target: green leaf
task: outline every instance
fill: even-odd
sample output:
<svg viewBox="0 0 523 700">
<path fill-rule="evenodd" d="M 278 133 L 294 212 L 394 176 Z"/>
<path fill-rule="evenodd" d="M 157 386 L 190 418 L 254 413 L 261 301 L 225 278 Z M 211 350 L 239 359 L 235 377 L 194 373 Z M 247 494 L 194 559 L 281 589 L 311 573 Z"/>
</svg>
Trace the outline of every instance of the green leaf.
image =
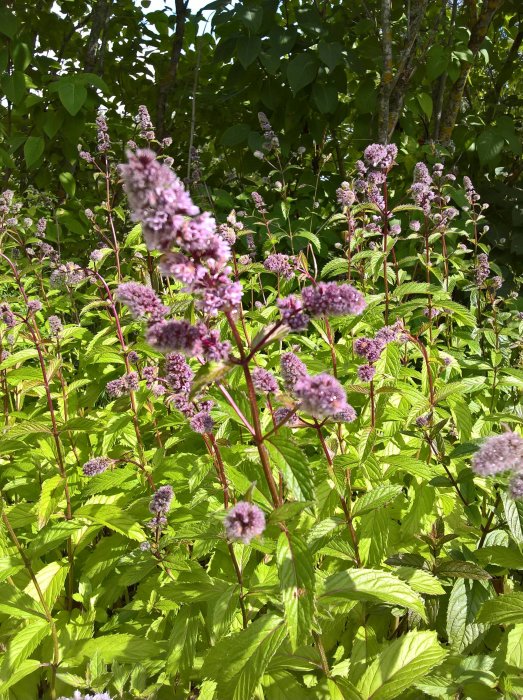
<svg viewBox="0 0 523 700">
<path fill-rule="evenodd" d="M 27 167 L 31 168 L 38 162 L 44 151 L 45 146 L 45 142 L 43 138 L 39 136 L 29 136 L 25 142 L 24 147 L 24 156 Z"/>
<path fill-rule="evenodd" d="M 322 40 L 318 44 L 318 53 L 321 60 L 331 71 L 339 65 L 343 60 L 343 46 L 338 42 L 326 42 Z"/>
<path fill-rule="evenodd" d="M 429 49 L 427 56 L 426 68 L 427 78 L 431 81 L 443 74 L 447 67 L 448 61 L 448 57 L 445 48 L 437 44 L 433 44 Z"/>
<path fill-rule="evenodd" d="M 278 540 L 276 554 L 281 591 L 284 607 L 286 624 L 292 649 L 296 650 L 298 646 L 306 643 L 309 637 L 314 614 L 314 589 L 315 585 L 314 566 L 312 555 L 306 544 L 296 533 L 282 532 Z"/>
<path fill-rule="evenodd" d="M 417 100 L 422 110 L 429 120 L 431 118 L 433 110 L 433 101 L 430 95 L 426 93 L 421 93 L 417 95 Z"/>
<path fill-rule="evenodd" d="M 20 23 L 15 14 L 11 10 L 6 7 L 2 7 L 0 10 L 0 33 L 6 36 L 11 39 L 14 39 L 19 29 Z"/>
<path fill-rule="evenodd" d="M 501 499 L 503 504 L 505 516 L 509 530 L 514 540 L 518 544 L 523 544 L 523 503 L 512 499 L 505 493 L 501 494 Z"/>
<path fill-rule="evenodd" d="M 221 640 L 210 650 L 204 660 L 202 671 L 203 677 L 217 682 L 218 698 L 224 697 L 228 700 L 249 700 L 262 677 L 271 659 L 281 645 L 286 635 L 286 630 L 283 620 L 277 615 L 270 613 L 260 617 L 256 620 L 243 631 Z"/>
<path fill-rule="evenodd" d="M 261 49 L 261 39 L 257 37 L 240 37 L 237 42 L 237 53 L 238 59 L 245 70 L 255 61 L 259 54 Z"/>
<path fill-rule="evenodd" d="M 435 574 L 439 577 L 446 577 L 463 578 L 479 580 L 484 580 L 492 578 L 489 573 L 477 565 L 471 562 L 448 559 L 437 563 Z"/>
<path fill-rule="evenodd" d="M 382 484 L 364 494 L 355 501 L 352 511 L 352 517 L 360 516 L 373 510 L 384 506 L 394 499 L 402 490 L 402 485 Z"/>
<path fill-rule="evenodd" d="M 135 540 L 140 542 L 146 540 L 145 535 L 141 527 L 132 516 L 127 513 L 121 508 L 117 506 L 109 504 L 86 504 L 77 510 L 74 515 L 78 518 L 86 518 L 109 528 L 124 535 L 130 539 Z"/>
<path fill-rule="evenodd" d="M 317 235 L 309 231 L 303 229 L 298 231 L 294 234 L 294 238 L 304 238 L 312 242 L 316 249 L 319 254 L 321 251 L 321 242 Z"/>
<path fill-rule="evenodd" d="M 28 675 L 40 668 L 42 662 L 32 659 L 27 659 L 20 664 L 20 665 L 2 685 L 0 685 L 0 693 L 5 693 L 11 687 Z"/>
<path fill-rule="evenodd" d="M 76 189 L 76 182 L 72 174 L 68 172 L 63 172 L 59 174 L 59 179 L 62 186 L 64 190 L 69 197 L 74 197 Z"/>
<path fill-rule="evenodd" d="M 71 116 L 76 116 L 85 103 L 88 94 L 86 87 L 78 82 L 61 82 L 58 87 L 58 93 L 60 101 Z"/>
<path fill-rule="evenodd" d="M 40 604 L 36 602 L 33 598 L 25 593 L 19 591 L 11 585 L 3 582 L 0 586 L 0 612 L 13 616 L 15 618 L 37 618 L 46 619 Z"/>
<path fill-rule="evenodd" d="M 237 146 L 241 144 L 246 143 L 251 129 L 249 125 L 240 123 L 229 127 L 223 133 L 220 138 L 220 142 L 223 146 L 232 147 Z"/>
<path fill-rule="evenodd" d="M 523 619 L 523 592 L 512 592 L 514 593 L 505 594 L 484 602 L 477 616 L 477 622 L 495 624 L 503 624 L 520 623 Z"/>
<path fill-rule="evenodd" d="M 495 129 L 487 129 L 480 134 L 476 142 L 476 146 L 480 161 L 482 165 L 489 163 L 497 157 L 501 152 L 505 143 L 504 137 Z"/>
<path fill-rule="evenodd" d="M 447 632 L 450 644 L 459 654 L 472 646 L 486 634 L 487 627 L 476 620 L 477 613 L 482 605 L 490 596 L 488 584 L 478 581 L 472 581 L 464 579 L 458 579 L 454 585 L 449 598 L 447 614 Z"/>
<path fill-rule="evenodd" d="M 292 58 L 287 67 L 287 75 L 291 89 L 295 94 L 314 81 L 317 73 L 318 67 L 317 61 L 314 55 L 309 53 L 301 53 Z"/>
<path fill-rule="evenodd" d="M 397 568 L 394 573 L 402 580 L 409 584 L 411 588 L 419 593 L 427 595 L 444 595 L 446 591 L 436 577 L 424 570 L 406 566 L 402 566 Z"/>
<path fill-rule="evenodd" d="M 33 652 L 44 638 L 50 633 L 50 624 L 45 620 L 32 620 L 28 625 L 24 627 L 18 632 L 14 636 L 9 642 L 7 649 L 3 655 L 0 667 L 0 683 L 4 683 L 8 681 L 10 677 Z"/>
<path fill-rule="evenodd" d="M 312 92 L 313 100 L 319 110 L 323 114 L 334 113 L 338 104 L 338 90 L 332 85 L 315 82 Z"/>
<path fill-rule="evenodd" d="M 10 100 L 14 105 L 18 105 L 22 101 L 26 94 L 26 89 L 25 74 L 19 70 L 15 70 L 9 75 L 4 75 L 1 81 L 2 90 L 9 101 Z"/>
<path fill-rule="evenodd" d="M 400 696 L 407 688 L 411 688 L 416 682 L 428 674 L 431 669 L 441 663 L 446 656 L 446 652 L 438 643 L 436 631 L 412 631 L 388 644 L 375 660 L 370 664 L 357 684 L 357 688 L 365 700 L 391 700 Z"/>
<path fill-rule="evenodd" d="M 323 268 L 321 272 L 321 277 L 324 278 L 332 277 L 348 273 L 348 260 L 345 258 L 338 258 L 329 261 Z"/>
<path fill-rule="evenodd" d="M 265 444 L 272 458 L 276 465 L 282 472 L 288 487 L 296 500 L 307 501 L 314 501 L 313 477 L 311 469 L 305 456 L 298 446 L 294 442 L 279 435 L 274 435 Z"/>
<path fill-rule="evenodd" d="M 138 663 L 153 658 L 159 658 L 161 645 L 144 637 L 125 633 L 120 633 L 100 636 L 93 639 L 79 641 L 71 644 L 68 652 L 71 657 L 79 656 L 91 658 L 96 652 L 105 663 L 112 663 L 115 659 L 128 663 Z"/>
<path fill-rule="evenodd" d="M 412 610 L 419 614 L 422 618 L 426 619 L 422 598 L 404 582 L 389 572 L 371 569 L 351 569 L 330 576 L 325 580 L 320 598 L 322 604 L 333 604 L 356 600 L 362 600 L 404 607 Z"/>
<path fill-rule="evenodd" d="M 0 370 L 7 369 L 17 364 L 23 364 L 26 360 L 31 359 L 38 357 L 38 353 L 36 349 L 32 348 L 27 348 L 14 353 L 13 353 L 6 358 L 0 365 Z"/>
</svg>

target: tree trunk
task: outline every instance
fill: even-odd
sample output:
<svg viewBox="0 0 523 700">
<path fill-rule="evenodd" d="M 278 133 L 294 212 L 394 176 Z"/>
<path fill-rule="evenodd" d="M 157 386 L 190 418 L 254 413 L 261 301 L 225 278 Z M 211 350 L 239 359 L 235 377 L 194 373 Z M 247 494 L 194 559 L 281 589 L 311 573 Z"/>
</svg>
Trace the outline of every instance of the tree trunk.
<svg viewBox="0 0 523 700">
<path fill-rule="evenodd" d="M 381 21 L 382 43 L 383 69 L 380 89 L 379 108 L 378 137 L 379 143 L 386 144 L 388 140 L 389 110 L 389 102 L 393 79 L 392 68 L 392 43 L 391 20 L 391 8 L 390 4 L 391 0 L 382 0 L 381 5 Z"/>
<path fill-rule="evenodd" d="M 472 54 L 472 61 L 462 63 L 459 75 L 457 79 L 451 87 L 446 99 L 441 122 L 440 139 L 442 143 L 446 145 L 450 142 L 459 111 L 466 82 L 476 56 L 485 38 L 494 15 L 501 7 L 505 0 L 487 0 L 484 8 L 471 30 L 471 36 L 469 42 L 468 47 Z"/>
<path fill-rule="evenodd" d="M 175 86 L 179 61 L 183 44 L 185 29 L 185 25 L 187 14 L 188 0 L 176 0 L 176 23 L 168 68 L 160 81 L 157 100 L 156 119 L 156 124 L 157 138 L 162 139 L 166 134 L 166 117 L 167 105 L 169 98 L 173 91 Z"/>
<path fill-rule="evenodd" d="M 86 72 L 95 72 L 99 62 L 100 51 L 99 50 L 99 42 L 109 16 L 111 0 L 97 0 L 96 4 L 93 6 L 91 31 L 88 40 L 85 54 L 84 67 Z"/>
</svg>

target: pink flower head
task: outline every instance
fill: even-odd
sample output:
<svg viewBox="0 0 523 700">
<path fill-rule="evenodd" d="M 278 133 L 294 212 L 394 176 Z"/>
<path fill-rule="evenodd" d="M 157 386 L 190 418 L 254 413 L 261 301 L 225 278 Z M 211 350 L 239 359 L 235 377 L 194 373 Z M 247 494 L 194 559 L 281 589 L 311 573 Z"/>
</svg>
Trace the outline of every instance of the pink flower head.
<svg viewBox="0 0 523 700">
<path fill-rule="evenodd" d="M 249 544 L 254 537 L 263 533 L 266 525 L 265 516 L 262 510 L 257 506 L 248 502 L 240 501 L 232 508 L 228 512 L 225 517 L 224 522 L 227 538 L 231 540 L 241 541 L 245 544 Z"/>
<path fill-rule="evenodd" d="M 327 418 L 346 410 L 348 406 L 345 391 L 339 382 L 332 376 L 326 373 L 322 373 L 317 375 L 303 377 L 297 381 L 294 387 L 294 393 L 300 401 L 300 409 L 309 414 L 318 418 Z"/>
<path fill-rule="evenodd" d="M 363 296 L 360 292 L 350 285 L 346 284 L 339 285 L 334 282 L 320 282 L 319 284 L 305 288 L 302 292 L 303 305 L 304 309 L 311 317 L 329 316 L 360 315 L 367 305 Z"/>
<path fill-rule="evenodd" d="M 509 431 L 498 435 L 490 436 L 473 456 L 471 465 L 473 470 L 481 476 L 487 476 L 510 470 L 519 471 L 523 471 L 523 439 L 519 434 Z"/>
<path fill-rule="evenodd" d="M 170 309 L 163 305 L 153 289 L 144 285 L 133 282 L 128 282 L 119 285 L 117 291 L 116 296 L 118 300 L 127 306 L 133 318 L 138 319 L 148 318 L 152 321 L 160 321 Z"/>
</svg>

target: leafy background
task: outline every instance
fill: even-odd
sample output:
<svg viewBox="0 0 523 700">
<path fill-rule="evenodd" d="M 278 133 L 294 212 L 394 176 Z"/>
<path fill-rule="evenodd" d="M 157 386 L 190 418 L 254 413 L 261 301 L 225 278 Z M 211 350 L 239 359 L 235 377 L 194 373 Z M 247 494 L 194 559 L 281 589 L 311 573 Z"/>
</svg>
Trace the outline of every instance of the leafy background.
<svg viewBox="0 0 523 700">
<path fill-rule="evenodd" d="M 2 259 L 0 293 L 18 314 L 26 314 L 21 288 L 44 308 L 12 331 L 0 325 L 3 420 L 0 455 L 3 526 L 0 532 L 0 698 L 22 700 L 108 690 L 113 698 L 263 699 L 519 698 L 523 693 L 520 670 L 523 664 L 523 507 L 505 495 L 506 477 L 486 480 L 471 472 L 470 459 L 483 437 L 521 425 L 521 302 L 517 298 L 521 272 L 521 9 L 518 2 L 392 4 L 390 19 L 380 3 L 211 2 L 212 21 L 204 22 L 181 3 L 154 10 L 145 2 L 42 2 L 35 6 L 12 0 L 0 9 L 3 189 L 15 190 L 18 224 L 2 222 L 0 250 L 16 261 L 14 270 Z M 421 344 L 389 344 L 378 363 L 373 396 L 358 379 L 353 340 L 380 330 L 386 313 L 381 236 L 369 234 L 372 206 L 358 209 L 351 271 L 369 304 L 364 316 L 331 320 L 334 345 L 322 320 L 263 349 L 257 361 L 277 374 L 282 350 L 294 349 L 314 374 L 335 366 L 359 419 L 341 428 L 325 426 L 323 446 L 316 431 L 283 427 L 267 443 L 272 466 L 284 485 L 285 504 L 274 510 L 256 450 L 240 419 L 209 376 L 198 375 L 214 402 L 215 436 L 230 487 L 236 498 L 251 498 L 268 516 L 267 530 L 249 545 L 230 544 L 241 571 L 240 583 L 223 530 L 223 494 L 205 441 L 141 379 L 138 392 L 113 400 L 105 385 L 125 372 L 128 349 L 139 352 L 139 373 L 149 363 L 163 368 L 163 358 L 144 342 L 142 325 L 111 299 L 118 282 L 131 279 L 152 284 L 179 316 L 194 318 L 193 300 L 161 276 L 130 216 L 116 169 L 128 139 L 140 139 L 133 117 L 142 103 L 150 108 L 162 154 L 172 158 L 198 204 L 224 222 L 232 209 L 245 212 L 235 251 L 252 259 L 238 269 L 244 287 L 245 343 L 278 317 L 276 300 L 306 284 L 304 272 L 285 282 L 264 271 L 263 256 L 276 250 L 297 255 L 301 266 L 317 280 L 347 280 L 347 215 L 336 201 L 336 188 L 354 177 L 354 160 L 383 133 L 400 148 L 390 180 L 391 208 L 403 232 L 389 251 L 389 321 L 401 319 Z M 413 165 L 442 161 L 458 178 L 444 190 L 461 212 L 446 232 L 449 254 L 444 256 L 438 233 L 430 238 L 431 268 L 424 268 L 424 236 L 409 230 L 409 220 L 419 216 L 409 197 Z M 49 285 L 53 260 L 39 253 L 34 222 L 47 219 L 46 241 L 63 259 L 100 272 L 104 279 L 60 290 Z M 171 483 L 176 494 L 161 542 L 149 541 L 150 475 L 157 484 Z M 96 112 L 101 105 L 109 123 L 112 149 L 100 170 L 80 159 L 77 147 L 96 152 Z M 489 251 L 492 269 L 505 280 L 499 293 L 474 285 L 476 255 Z M 229 392 L 245 416 L 252 408 L 238 367 L 224 377 Z M 281 144 L 276 153 L 255 156 L 264 146 L 257 111 L 266 112 Z M 471 212 L 460 182 L 468 174 L 490 210 Z M 81 464 L 101 454 L 117 461 L 113 468 L 88 480 Z M 360 561 L 355 563 L 355 545 L 340 500 L 348 500 Z M 269 210 L 263 218 L 253 207 L 251 192 L 261 192 Z M 58 341 L 51 335 L 48 318 L 55 313 L 65 324 Z M 260 396 L 257 405 L 265 429 L 270 431 L 271 412 Z M 102 242 L 103 262 L 94 264 L 88 254 Z M 423 312 L 429 304 L 444 312 L 432 322 Z M 393 63 L 387 63 L 385 35 L 389 23 Z M 224 319 L 217 320 L 223 338 L 231 334 Z M 428 428 L 416 420 L 430 414 Z M 174 142 L 161 150 L 164 135 Z"/>
</svg>

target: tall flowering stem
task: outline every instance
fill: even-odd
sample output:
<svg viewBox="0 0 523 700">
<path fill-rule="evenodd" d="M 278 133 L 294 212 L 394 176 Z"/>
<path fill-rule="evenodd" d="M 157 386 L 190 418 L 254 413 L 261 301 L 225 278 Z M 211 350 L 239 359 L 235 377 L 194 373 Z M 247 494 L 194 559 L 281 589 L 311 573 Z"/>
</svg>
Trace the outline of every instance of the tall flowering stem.
<svg viewBox="0 0 523 700">
<path fill-rule="evenodd" d="M 259 454 L 261 464 L 274 505 L 278 507 L 283 503 L 273 475 L 267 451 L 263 443 L 264 439 L 260 421 L 259 412 L 256 393 L 249 365 L 249 357 L 245 351 L 242 340 L 231 313 L 226 311 L 226 317 L 230 326 L 236 346 L 240 355 L 240 363 L 242 367 L 247 387 L 251 411 L 251 417 L 254 433 L 253 438 Z"/>
<path fill-rule="evenodd" d="M 354 559 L 357 566 L 361 568 L 362 562 L 360 556 L 357 534 L 356 533 L 353 522 L 350 505 L 351 499 L 346 499 L 344 496 L 340 495 L 340 502 L 347 524 L 354 549 Z M 329 474 L 335 483 L 334 466 L 333 461 L 322 431 L 322 426 L 315 418 L 314 422 L 314 426 L 317 432 L 320 443 L 328 464 Z"/>
<path fill-rule="evenodd" d="M 63 483 L 66 502 L 65 516 L 67 520 L 72 520 L 72 507 L 67 472 L 63 455 L 63 450 L 51 392 L 49 379 L 42 350 L 42 341 L 33 316 L 29 315 L 25 322 L 38 355 L 38 360 L 42 376 L 47 405 L 51 421 L 51 430 L 55 445 L 58 470 Z M 74 558 L 71 538 L 68 538 L 67 543 L 69 567 L 68 607 L 72 609 L 72 599 L 74 580 Z M 0 252 L 0 256 L 7 262 L 11 269 L 20 292 L 26 304 L 29 303 L 25 288 L 21 281 L 19 273 L 16 267 L 9 257 Z"/>
<path fill-rule="evenodd" d="M 58 638 L 56 626 L 50 609 L 34 571 L 30 561 L 25 552 L 13 528 L 4 508 L 3 498 L 0 493 L 1 517 L 5 527 L 23 562 L 25 568 L 33 584 L 46 619 L 49 625 L 53 644 L 53 660 L 50 666 L 50 688 L 51 700 L 56 700 L 56 674 L 58 666 L 60 662 L 60 655 Z"/>
</svg>

